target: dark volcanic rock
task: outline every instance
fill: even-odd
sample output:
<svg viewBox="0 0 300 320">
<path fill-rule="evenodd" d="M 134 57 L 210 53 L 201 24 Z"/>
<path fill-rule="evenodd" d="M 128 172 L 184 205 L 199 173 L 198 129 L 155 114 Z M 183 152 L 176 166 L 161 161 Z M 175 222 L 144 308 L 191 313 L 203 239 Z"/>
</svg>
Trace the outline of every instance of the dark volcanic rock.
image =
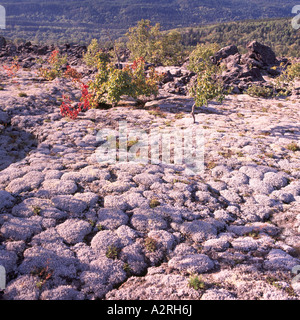
<svg viewBox="0 0 300 320">
<path fill-rule="evenodd" d="M 48 46 L 42 46 L 44 47 L 40 47 L 36 49 L 36 53 L 39 55 L 45 55 L 49 50 Z"/>
<path fill-rule="evenodd" d="M 239 53 L 238 48 L 234 45 L 229 46 L 225 47 L 220 50 L 212 57 L 212 61 L 216 64 L 225 59 L 231 56 L 235 55 Z"/>
<path fill-rule="evenodd" d="M 254 41 L 250 43 L 249 43 L 247 47 L 249 51 L 249 58 L 252 58 L 266 65 L 272 65 L 276 64 L 277 60 L 276 61 L 276 56 L 273 50 L 269 47 L 257 42 L 258 41 Z"/>
<path fill-rule="evenodd" d="M 248 88 L 247 84 L 251 82 L 265 82 L 262 74 L 268 74 L 271 76 L 277 76 L 279 72 L 271 68 L 279 63 L 273 50 L 269 47 L 259 43 L 256 40 L 248 44 L 248 53 L 241 55 L 235 45 L 228 46 L 218 51 L 211 59 L 216 64 L 222 63 L 225 67 L 225 70 L 222 75 L 224 83 L 235 88 L 235 94 Z"/>
<path fill-rule="evenodd" d="M 6 46 L 6 39 L 4 37 L 0 36 L 0 49 Z"/>
<path fill-rule="evenodd" d="M 244 78 L 249 80 L 250 81 L 264 81 L 264 80 L 261 73 L 259 68 L 256 67 L 252 68 L 247 67 L 249 66 L 244 66 L 242 70 L 242 72 L 239 76 L 239 78 Z"/>
<path fill-rule="evenodd" d="M 234 64 L 236 65 L 231 65 L 230 68 L 227 64 L 228 69 L 222 74 L 223 80 L 226 84 L 230 85 L 231 84 L 238 84 L 242 81 L 247 83 L 250 82 L 255 82 L 260 81 L 264 82 L 260 69 L 256 67 L 253 68 L 245 64 L 246 65 L 242 65 Z"/>
</svg>

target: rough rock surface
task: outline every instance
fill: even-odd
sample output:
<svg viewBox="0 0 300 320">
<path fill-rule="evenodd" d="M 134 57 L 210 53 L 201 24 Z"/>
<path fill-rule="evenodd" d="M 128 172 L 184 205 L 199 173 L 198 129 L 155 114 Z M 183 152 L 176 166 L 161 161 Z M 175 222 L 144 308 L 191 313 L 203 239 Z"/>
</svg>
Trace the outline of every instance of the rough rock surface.
<svg viewBox="0 0 300 320">
<path fill-rule="evenodd" d="M 275 53 L 271 48 L 256 41 L 253 41 L 247 45 L 248 52 L 244 54 L 241 54 L 235 45 L 228 46 L 223 48 L 211 57 L 213 63 L 220 65 L 221 64 L 224 68 L 222 75 L 222 79 L 228 87 L 232 88 L 232 92 L 236 94 L 245 93 L 252 84 L 258 85 L 264 87 L 271 88 L 276 91 L 271 82 L 265 79 L 271 79 L 275 76 L 277 76 L 281 73 L 278 70 L 280 65 L 286 66 L 290 63 L 287 58 L 277 59 Z"/>
<path fill-rule="evenodd" d="M 158 99 L 151 101 L 142 109 L 125 100 L 116 109 L 94 109 L 83 113 L 74 121 L 61 117 L 59 108 L 61 96 L 66 92 L 74 96 L 79 93 L 66 78 L 47 82 L 37 77 L 34 69 L 18 70 L 18 78 L 11 79 L 4 74 L 0 94 L 1 153 L 0 182 L 0 262 L 7 270 L 7 288 L 0 293 L 0 299 L 76 299 L 197 299 L 208 300 L 273 299 L 296 300 L 300 298 L 299 283 L 293 281 L 296 275 L 293 271 L 300 263 L 300 152 L 288 146 L 293 142 L 299 145 L 300 100 L 296 95 L 286 100 L 252 98 L 246 95 L 229 95 L 221 105 L 213 103 L 196 111 L 197 124 L 193 125 L 190 110 L 194 100 L 184 94 L 184 85 L 190 75 L 184 68 L 170 67 L 169 76 L 177 81 L 177 92 L 171 93 L 166 86 L 169 82 L 162 85 Z M 190 127 L 200 129 L 205 140 L 204 170 L 191 175 L 183 164 L 124 162 L 107 163 L 99 161 L 99 148 L 106 140 L 97 139 L 97 133 L 104 128 L 117 130 L 119 121 L 126 121 L 129 129 L 141 129 L 147 132 L 160 129 L 175 131 Z M 198 274 L 204 283 L 203 289 L 196 290 L 188 285 L 191 274 Z M 29 45 L 18 49 L 26 54 L 26 50 L 43 54 L 39 49 Z M 268 64 L 272 58 L 270 51 L 264 58 Z M 259 50 L 253 44 L 253 50 L 259 54 Z M 235 49 L 226 51 L 235 55 Z"/>
</svg>

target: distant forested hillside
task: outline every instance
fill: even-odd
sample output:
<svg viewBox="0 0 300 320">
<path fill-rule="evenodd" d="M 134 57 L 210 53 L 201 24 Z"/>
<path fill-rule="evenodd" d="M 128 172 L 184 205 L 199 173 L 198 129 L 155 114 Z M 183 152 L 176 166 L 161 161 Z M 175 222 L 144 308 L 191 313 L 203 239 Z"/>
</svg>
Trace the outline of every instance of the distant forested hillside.
<svg viewBox="0 0 300 320">
<path fill-rule="evenodd" d="M 0 30 L 4 36 L 10 38 L 19 38 L 39 42 L 66 42 L 89 43 L 92 38 L 107 39 L 107 32 L 112 36 L 117 37 L 123 34 L 141 19 L 150 19 L 153 23 L 160 22 L 163 29 L 167 29 L 187 27 L 195 27 L 200 25 L 211 24 L 250 19 L 282 17 L 292 17 L 292 7 L 296 4 L 294 0 L 220 0 L 139 0 L 85 0 L 81 1 L 75 0 L 5 0 L 0 2 L 7 10 L 7 30 Z"/>
<path fill-rule="evenodd" d="M 241 51 L 245 50 L 247 44 L 251 41 L 256 40 L 264 44 L 272 47 L 277 56 L 289 56 L 300 57 L 300 30 L 297 31 L 292 28 L 290 19 L 269 19 L 265 20 L 252 20 L 226 23 L 204 26 L 196 28 L 184 28 L 178 29 L 182 34 L 182 41 L 185 46 L 194 46 L 198 43 L 217 43 L 222 46 L 226 46 L 230 44 L 234 44 L 238 46 Z"/>
</svg>

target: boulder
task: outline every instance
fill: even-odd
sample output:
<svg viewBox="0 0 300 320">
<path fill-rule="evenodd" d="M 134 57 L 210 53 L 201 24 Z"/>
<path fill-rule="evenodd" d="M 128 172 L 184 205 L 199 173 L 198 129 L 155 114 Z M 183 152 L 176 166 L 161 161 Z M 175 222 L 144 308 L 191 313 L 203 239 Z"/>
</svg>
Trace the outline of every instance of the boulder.
<svg viewBox="0 0 300 320">
<path fill-rule="evenodd" d="M 247 83 L 250 82 L 256 82 L 258 81 L 265 82 L 264 78 L 262 76 L 260 69 L 256 67 L 251 68 L 247 65 L 236 65 L 235 67 L 229 68 L 222 74 L 223 80 L 226 84 L 237 84 L 241 82 L 242 80 Z"/>
<path fill-rule="evenodd" d="M 241 55 L 235 45 L 231 45 L 223 48 L 216 53 L 211 58 L 213 63 L 217 64 L 221 64 L 226 68 L 222 75 L 222 79 L 227 86 L 232 88 L 232 92 L 239 94 L 248 88 L 250 83 L 254 82 L 262 84 L 266 82 L 263 77 L 263 74 L 267 73 L 271 76 L 277 76 L 281 73 L 272 67 L 281 63 L 276 58 L 275 54 L 271 48 L 256 41 L 253 41 L 247 45 L 248 53 Z"/>
<path fill-rule="evenodd" d="M 240 64 L 241 58 L 241 54 L 237 53 L 236 54 L 228 56 L 229 57 L 225 58 L 222 60 L 228 67 L 233 66 Z"/>
<path fill-rule="evenodd" d="M 253 58 L 257 61 L 261 62 L 266 65 L 275 65 L 277 62 L 276 56 L 274 52 L 271 48 L 256 41 L 253 41 L 247 45 L 249 58 Z"/>
<path fill-rule="evenodd" d="M 48 46 L 41 46 L 43 47 L 39 47 L 36 49 L 36 53 L 39 55 L 45 55 L 48 51 L 49 50 Z"/>
<path fill-rule="evenodd" d="M 229 57 L 234 55 L 239 54 L 238 48 L 234 45 L 230 45 L 230 46 L 225 47 L 220 50 L 211 58 L 213 62 L 213 63 L 217 64 L 221 61 Z"/>
</svg>

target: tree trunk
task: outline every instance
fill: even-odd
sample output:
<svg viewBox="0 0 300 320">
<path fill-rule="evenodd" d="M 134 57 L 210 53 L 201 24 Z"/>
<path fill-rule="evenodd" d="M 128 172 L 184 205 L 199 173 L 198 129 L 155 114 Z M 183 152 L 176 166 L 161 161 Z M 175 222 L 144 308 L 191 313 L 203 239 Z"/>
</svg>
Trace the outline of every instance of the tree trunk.
<svg viewBox="0 0 300 320">
<path fill-rule="evenodd" d="M 193 118 L 193 123 L 195 124 L 196 123 L 195 114 L 195 110 L 196 104 L 194 103 L 192 107 L 192 111 L 191 114 Z"/>
</svg>

